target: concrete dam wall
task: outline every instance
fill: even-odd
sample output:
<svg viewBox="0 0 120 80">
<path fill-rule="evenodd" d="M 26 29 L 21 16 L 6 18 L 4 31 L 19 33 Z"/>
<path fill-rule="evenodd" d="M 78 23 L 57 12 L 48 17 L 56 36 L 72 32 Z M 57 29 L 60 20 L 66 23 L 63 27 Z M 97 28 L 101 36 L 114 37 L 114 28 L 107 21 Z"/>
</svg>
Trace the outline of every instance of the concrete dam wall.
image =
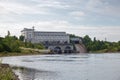
<svg viewBox="0 0 120 80">
<path fill-rule="evenodd" d="M 79 53 L 87 53 L 87 50 L 84 44 L 75 44 L 76 52 Z"/>
<path fill-rule="evenodd" d="M 84 45 L 82 44 L 49 44 L 51 45 L 47 45 L 47 49 L 48 49 L 52 52 L 50 53 L 57 54 L 64 54 L 77 53 L 86 53 L 87 51 Z"/>
</svg>

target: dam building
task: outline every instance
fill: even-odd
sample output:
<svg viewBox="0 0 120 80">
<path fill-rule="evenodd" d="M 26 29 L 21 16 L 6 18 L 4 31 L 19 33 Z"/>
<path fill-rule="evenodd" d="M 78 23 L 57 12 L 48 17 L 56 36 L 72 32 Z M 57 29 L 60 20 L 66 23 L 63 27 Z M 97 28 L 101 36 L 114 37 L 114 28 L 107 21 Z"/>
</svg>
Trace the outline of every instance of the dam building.
<svg viewBox="0 0 120 80">
<path fill-rule="evenodd" d="M 49 49 L 54 53 L 70 53 L 74 52 L 74 46 L 70 43 L 70 39 L 69 35 L 65 32 L 51 32 L 39 31 L 35 31 L 34 26 L 32 29 L 24 28 L 21 32 L 24 37 L 24 41 L 27 42 L 36 43 L 40 43 L 44 45 L 47 49 Z"/>
<path fill-rule="evenodd" d="M 25 29 L 21 31 L 23 36 L 25 37 L 25 41 L 27 42 L 36 43 L 58 43 L 56 42 L 63 43 L 69 43 L 70 41 L 68 33 L 67 35 L 66 32 L 49 32 L 35 31 L 34 28 L 32 29 L 23 28 Z"/>
</svg>

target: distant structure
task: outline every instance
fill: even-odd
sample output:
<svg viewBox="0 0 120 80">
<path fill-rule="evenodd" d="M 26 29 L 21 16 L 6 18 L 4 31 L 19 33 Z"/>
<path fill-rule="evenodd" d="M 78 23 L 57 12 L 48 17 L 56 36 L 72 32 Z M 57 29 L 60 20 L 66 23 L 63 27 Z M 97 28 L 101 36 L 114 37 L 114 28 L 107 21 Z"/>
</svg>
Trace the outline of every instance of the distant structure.
<svg viewBox="0 0 120 80">
<path fill-rule="evenodd" d="M 52 53 L 73 53 L 82 51 L 81 48 L 82 50 L 80 43 L 81 45 L 82 40 L 79 38 L 78 37 L 70 38 L 69 34 L 68 34 L 65 32 L 51 32 L 35 31 L 34 26 L 32 29 L 26 28 L 24 28 L 21 32 L 24 37 L 24 41 L 27 42 L 35 43 L 39 43 L 43 44 L 46 48 L 51 50 Z M 79 45 L 76 45 L 77 44 Z"/>
<path fill-rule="evenodd" d="M 23 36 L 25 37 L 24 41 L 34 43 L 69 43 L 70 41 L 68 33 L 67 35 L 66 32 L 49 32 L 35 31 L 34 27 L 31 29 L 25 28 L 21 31 Z"/>
</svg>

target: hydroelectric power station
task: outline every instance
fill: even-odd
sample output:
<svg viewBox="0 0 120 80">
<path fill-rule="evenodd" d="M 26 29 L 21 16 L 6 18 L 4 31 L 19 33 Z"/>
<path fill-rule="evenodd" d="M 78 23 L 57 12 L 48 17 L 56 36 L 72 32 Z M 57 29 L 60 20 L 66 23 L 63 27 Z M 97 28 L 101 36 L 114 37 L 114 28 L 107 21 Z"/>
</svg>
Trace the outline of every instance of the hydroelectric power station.
<svg viewBox="0 0 120 80">
<path fill-rule="evenodd" d="M 70 38 L 70 35 L 65 32 L 51 32 L 47 31 L 49 32 L 41 31 L 35 31 L 34 26 L 32 29 L 24 28 L 21 32 L 24 37 L 24 41 L 27 42 L 36 43 L 40 43 L 44 45 L 46 49 L 48 49 L 53 53 L 61 54 L 62 53 L 84 53 L 86 52 L 85 47 L 82 43 L 82 42 L 81 38 L 76 37 L 72 38 Z"/>
</svg>

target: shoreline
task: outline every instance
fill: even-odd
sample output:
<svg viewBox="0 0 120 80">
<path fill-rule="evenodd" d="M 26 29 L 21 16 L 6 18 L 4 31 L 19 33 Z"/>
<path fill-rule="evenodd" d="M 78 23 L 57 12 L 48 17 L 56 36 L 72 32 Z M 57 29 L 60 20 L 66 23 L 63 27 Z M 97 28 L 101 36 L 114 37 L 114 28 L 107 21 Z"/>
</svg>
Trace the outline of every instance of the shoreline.
<svg viewBox="0 0 120 80">
<path fill-rule="evenodd" d="M 23 56 L 36 55 L 46 55 L 51 53 L 0 53 L 0 57 L 5 57 L 18 56 Z"/>
<path fill-rule="evenodd" d="M 0 79 L 5 80 L 21 80 L 17 77 L 19 76 L 15 74 L 12 69 L 9 65 L 10 64 L 6 64 L 0 63 Z"/>
<path fill-rule="evenodd" d="M 47 55 L 51 54 L 52 55 L 51 53 L 0 53 L 0 57 L 5 57 L 18 56 L 24 56 L 37 55 Z M 119 53 L 120 53 L 120 52 L 90 52 L 88 53 L 74 53 L 77 54 L 104 54 L 111 53 L 109 54 L 116 53 L 114 54 Z M 62 54 L 61 53 L 61 55 L 62 55 Z"/>
</svg>

